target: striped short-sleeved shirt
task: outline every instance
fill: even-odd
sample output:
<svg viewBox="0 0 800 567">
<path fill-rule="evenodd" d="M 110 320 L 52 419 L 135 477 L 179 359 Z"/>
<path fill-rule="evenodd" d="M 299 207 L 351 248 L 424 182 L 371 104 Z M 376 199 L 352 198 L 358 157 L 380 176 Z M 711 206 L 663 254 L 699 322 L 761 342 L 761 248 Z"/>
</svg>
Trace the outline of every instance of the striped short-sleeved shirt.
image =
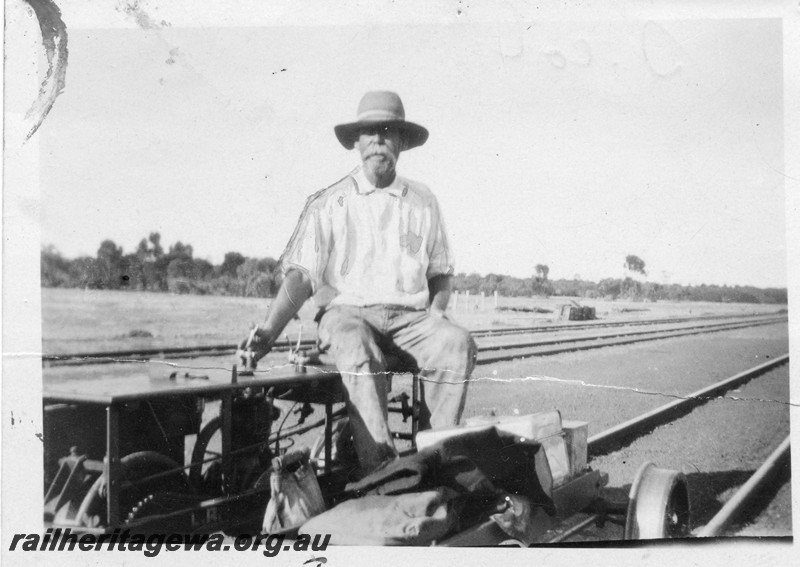
<svg viewBox="0 0 800 567">
<path fill-rule="evenodd" d="M 321 306 L 340 304 L 361 306 L 383 304 L 425 309 L 429 298 L 427 280 L 435 276 L 453 273 L 454 265 L 438 203 L 431 191 L 420 183 L 398 176 L 389 187 L 378 189 L 371 185 L 360 167 L 337 183 L 309 197 L 294 233 L 280 259 L 284 273 L 294 268 L 303 271 L 311 280 L 317 304 Z"/>
</svg>

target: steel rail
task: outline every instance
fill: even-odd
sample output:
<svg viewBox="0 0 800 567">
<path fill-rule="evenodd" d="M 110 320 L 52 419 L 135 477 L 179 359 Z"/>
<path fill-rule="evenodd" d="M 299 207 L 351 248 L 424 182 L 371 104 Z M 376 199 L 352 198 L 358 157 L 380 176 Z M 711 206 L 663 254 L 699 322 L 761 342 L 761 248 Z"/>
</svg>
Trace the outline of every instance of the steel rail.
<svg viewBox="0 0 800 567">
<path fill-rule="evenodd" d="M 697 537 L 714 537 L 720 535 L 746 506 L 752 502 L 752 498 L 772 479 L 790 456 L 790 436 L 787 436 L 779 446 L 766 460 L 759 468 L 697 535 Z"/>
<path fill-rule="evenodd" d="M 567 331 L 571 330 L 623 326 L 639 326 L 659 324 L 679 323 L 712 320 L 739 319 L 746 319 L 758 317 L 785 315 L 785 313 L 777 312 L 725 315 L 709 315 L 693 317 L 667 318 L 639 320 L 617 321 L 612 322 L 601 320 L 596 320 L 592 323 L 573 323 L 566 321 L 559 325 L 547 325 L 496 329 L 492 328 L 470 330 L 472 337 L 497 336 L 555 331 Z"/>
<path fill-rule="evenodd" d="M 624 422 L 593 436 L 588 439 L 588 447 L 590 455 L 596 456 L 608 453 L 643 435 L 658 426 L 674 420 L 695 407 L 702 404 L 726 391 L 736 387 L 755 377 L 789 361 L 789 353 L 696 391 L 686 396 Z"/>
<path fill-rule="evenodd" d="M 534 356 L 544 356 L 606 347 L 623 345 L 707 333 L 724 331 L 776 323 L 782 321 L 777 319 L 773 321 L 732 324 L 722 327 L 716 327 L 712 329 L 704 328 L 692 328 L 683 330 L 663 331 L 654 336 L 641 336 L 587 344 L 576 344 L 587 342 L 591 338 L 583 338 L 579 341 L 566 339 L 558 342 L 567 345 L 534 352 L 515 353 L 488 357 L 480 357 L 477 361 L 477 365 L 483 365 L 526 358 Z"/>
<path fill-rule="evenodd" d="M 478 350 L 482 352 L 496 350 L 507 350 L 511 349 L 544 346 L 569 342 L 580 342 L 610 338 L 662 334 L 687 330 L 697 330 L 701 329 L 712 330 L 718 328 L 739 328 L 739 326 L 752 326 L 761 323 L 771 323 L 786 320 L 782 318 L 769 318 L 743 322 L 707 323 L 707 324 L 672 328 L 629 331 L 618 331 L 595 335 L 577 336 L 565 336 L 531 342 L 507 343 L 488 345 L 482 345 Z"/>
<path fill-rule="evenodd" d="M 572 536 L 583 531 L 586 528 L 592 524 L 596 523 L 602 519 L 602 514 L 592 514 L 582 521 L 554 537 L 544 542 L 546 544 L 551 544 L 560 543 Z"/>
<path fill-rule="evenodd" d="M 156 349 L 135 349 L 129 350 L 57 355 L 43 355 L 42 362 L 51 366 L 73 366 L 130 362 L 147 360 L 154 357 L 174 358 L 194 358 L 202 356 L 223 356 L 235 353 L 236 347 L 225 345 L 214 345 L 205 347 L 180 347 Z M 529 343 L 508 343 L 500 345 L 486 345 L 479 348 L 479 352 L 495 350 L 524 348 L 557 344 L 583 342 L 617 336 L 634 336 L 657 333 L 673 333 L 682 329 L 664 330 L 634 331 L 629 333 L 615 333 L 586 337 L 561 338 Z M 702 325 L 683 329 L 703 329 L 707 327 L 730 326 L 736 328 L 785 321 L 785 316 L 763 319 Z M 288 351 L 297 342 L 281 341 L 273 347 L 272 352 Z M 488 363 L 524 357 L 523 355 L 488 358 Z M 305 339 L 300 341 L 300 346 L 313 348 L 316 344 L 316 339 Z M 552 326 L 549 330 L 570 331 L 578 328 L 578 326 Z M 568 349 L 536 354 L 554 354 L 582 349 L 569 347 Z M 606 345 L 585 346 L 585 348 L 598 348 Z M 613 344 L 628 344 L 627 342 Z M 520 334 L 515 332 L 507 334 Z M 500 336 L 498 332 L 494 336 Z"/>
</svg>

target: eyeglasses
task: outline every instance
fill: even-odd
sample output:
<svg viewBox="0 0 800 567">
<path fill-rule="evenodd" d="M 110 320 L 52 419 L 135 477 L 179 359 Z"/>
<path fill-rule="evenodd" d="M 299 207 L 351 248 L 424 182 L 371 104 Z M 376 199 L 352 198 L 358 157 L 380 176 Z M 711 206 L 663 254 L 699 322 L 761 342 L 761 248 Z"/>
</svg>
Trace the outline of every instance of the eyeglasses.
<svg viewBox="0 0 800 567">
<path fill-rule="evenodd" d="M 372 126 L 365 126 L 359 129 L 359 134 L 371 136 L 378 135 L 386 136 L 391 135 L 399 131 L 397 127 L 393 126 L 377 125 Z"/>
</svg>

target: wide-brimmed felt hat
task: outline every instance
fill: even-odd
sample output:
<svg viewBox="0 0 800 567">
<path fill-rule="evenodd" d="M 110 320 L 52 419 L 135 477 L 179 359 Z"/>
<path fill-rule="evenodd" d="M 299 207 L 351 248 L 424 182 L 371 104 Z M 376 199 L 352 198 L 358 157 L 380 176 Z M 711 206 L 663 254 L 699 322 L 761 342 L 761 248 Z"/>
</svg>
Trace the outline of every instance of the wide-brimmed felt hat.
<svg viewBox="0 0 800 567">
<path fill-rule="evenodd" d="M 428 137 L 427 129 L 417 124 L 405 120 L 405 112 L 401 99 L 396 93 L 388 91 L 372 91 L 366 93 L 360 101 L 357 112 L 357 120 L 351 123 L 341 124 L 334 127 L 335 134 L 342 145 L 348 149 L 352 149 L 361 129 L 365 127 L 380 125 L 397 127 L 405 141 L 404 149 L 408 150 L 424 144 Z"/>
</svg>

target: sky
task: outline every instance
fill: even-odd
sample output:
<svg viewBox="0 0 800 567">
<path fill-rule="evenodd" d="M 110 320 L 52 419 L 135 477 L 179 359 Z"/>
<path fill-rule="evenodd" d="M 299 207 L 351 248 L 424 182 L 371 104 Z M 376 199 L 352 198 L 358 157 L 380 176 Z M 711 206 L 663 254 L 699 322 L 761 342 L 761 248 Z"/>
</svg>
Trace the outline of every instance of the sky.
<svg viewBox="0 0 800 567">
<path fill-rule="evenodd" d="M 218 263 L 229 250 L 256 257 L 279 256 L 309 195 L 337 180 L 358 163 L 356 153 L 343 150 L 333 135 L 333 125 L 354 120 L 359 97 L 367 90 L 392 89 L 402 96 L 408 118 L 430 129 L 429 143 L 399 156 L 398 173 L 429 185 L 440 201 L 456 257 L 456 271 L 531 276 L 537 263 L 550 266 L 550 279 L 624 277 L 624 256 L 635 253 L 645 261 L 649 280 L 665 283 L 787 286 L 783 144 L 783 66 L 780 19 L 704 19 L 642 19 L 561 21 L 528 19 L 507 22 L 221 27 L 85 27 L 70 32 L 67 84 L 39 132 L 42 244 L 54 244 L 65 256 L 94 255 L 102 239 L 111 239 L 130 253 L 149 232 L 160 231 L 163 244 L 190 243 L 196 256 Z"/>
</svg>

